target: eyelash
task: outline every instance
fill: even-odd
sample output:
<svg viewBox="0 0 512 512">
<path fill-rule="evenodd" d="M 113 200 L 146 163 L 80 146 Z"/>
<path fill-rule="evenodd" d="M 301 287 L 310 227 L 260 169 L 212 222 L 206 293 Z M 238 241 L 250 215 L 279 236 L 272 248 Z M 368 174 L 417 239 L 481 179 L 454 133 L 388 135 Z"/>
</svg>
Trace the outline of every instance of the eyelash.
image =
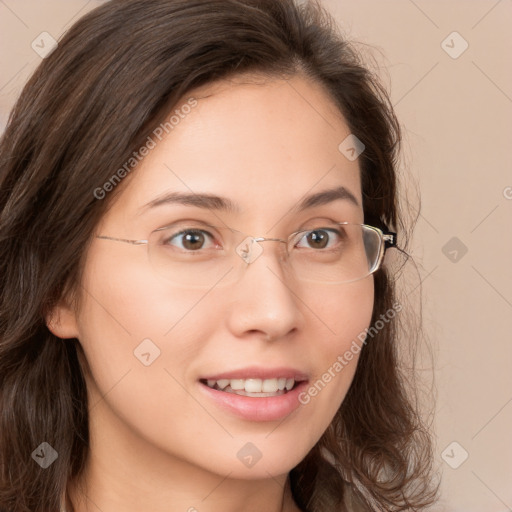
<svg viewBox="0 0 512 512">
<path fill-rule="evenodd" d="M 165 238 L 162 242 L 163 245 L 172 245 L 171 241 L 187 234 L 194 233 L 204 233 L 208 239 L 215 240 L 214 235 L 205 229 L 189 227 L 191 228 L 185 228 Z M 299 239 L 299 243 L 306 238 L 308 234 L 315 232 L 322 232 L 337 235 L 342 240 L 345 234 L 343 229 L 337 228 L 337 229 L 321 226 L 305 230 L 299 230 L 304 232 L 303 236 Z M 180 249 L 189 252 L 197 252 L 199 251 L 190 250 L 180 247 Z M 324 250 L 333 249 L 332 245 L 321 249 Z M 202 248 L 198 250 L 205 249 Z"/>
<path fill-rule="evenodd" d="M 202 229 L 196 228 L 187 228 L 181 230 L 177 233 L 172 235 L 171 237 L 167 237 L 164 241 L 166 245 L 172 240 L 180 236 L 184 235 L 188 233 L 206 233 L 207 235 L 210 239 L 214 239 L 213 235 L 207 231 Z M 189 251 L 192 252 L 197 252 L 195 251 Z"/>
</svg>

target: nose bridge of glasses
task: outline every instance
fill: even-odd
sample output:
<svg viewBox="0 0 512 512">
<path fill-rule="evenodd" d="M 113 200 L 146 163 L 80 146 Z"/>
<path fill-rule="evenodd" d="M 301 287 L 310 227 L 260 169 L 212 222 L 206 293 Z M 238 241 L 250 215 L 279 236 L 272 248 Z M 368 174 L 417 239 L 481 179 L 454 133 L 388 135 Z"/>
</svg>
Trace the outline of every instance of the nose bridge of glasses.
<svg viewBox="0 0 512 512">
<path fill-rule="evenodd" d="M 263 246 L 259 244 L 262 242 L 280 242 L 286 245 L 287 241 L 279 238 L 263 237 L 256 237 L 239 233 L 244 236 L 242 241 L 237 243 L 235 249 L 235 253 L 247 264 L 253 263 L 257 259 L 259 258 L 264 251 Z"/>
<path fill-rule="evenodd" d="M 287 241 L 283 239 L 276 238 L 258 237 L 252 237 L 256 242 L 267 241 L 274 241 L 278 242 L 287 243 Z"/>
</svg>

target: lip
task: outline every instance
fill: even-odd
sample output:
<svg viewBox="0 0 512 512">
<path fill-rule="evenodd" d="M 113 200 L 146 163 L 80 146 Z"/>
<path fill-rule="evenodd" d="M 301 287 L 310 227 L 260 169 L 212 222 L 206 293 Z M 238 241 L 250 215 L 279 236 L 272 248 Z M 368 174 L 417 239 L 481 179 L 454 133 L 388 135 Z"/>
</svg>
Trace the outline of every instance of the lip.
<svg viewBox="0 0 512 512">
<path fill-rule="evenodd" d="M 200 389 L 208 399 L 213 401 L 219 408 L 246 420 L 256 422 L 260 422 L 281 420 L 296 410 L 301 404 L 298 398 L 301 392 L 309 385 L 307 379 L 300 382 L 297 382 L 293 389 L 280 396 L 270 397 L 249 397 L 221 391 L 211 388 L 203 382 L 199 382 Z"/>
<path fill-rule="evenodd" d="M 201 377 L 200 380 L 242 379 L 257 378 L 264 380 L 266 379 L 279 378 L 292 378 L 297 382 L 305 381 L 309 378 L 307 374 L 298 370 L 289 367 L 265 368 L 253 366 L 218 374 Z"/>
</svg>

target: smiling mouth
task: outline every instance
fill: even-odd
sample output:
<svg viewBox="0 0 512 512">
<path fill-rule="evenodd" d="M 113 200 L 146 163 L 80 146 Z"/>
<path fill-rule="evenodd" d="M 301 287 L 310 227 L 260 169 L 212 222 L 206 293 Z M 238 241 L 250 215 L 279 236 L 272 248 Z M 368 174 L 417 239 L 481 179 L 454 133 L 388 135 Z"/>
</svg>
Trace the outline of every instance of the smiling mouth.
<svg viewBox="0 0 512 512">
<path fill-rule="evenodd" d="M 211 380 L 201 379 L 200 382 L 212 389 L 228 393 L 236 394 L 241 396 L 256 397 L 271 397 L 284 395 L 296 387 L 300 383 L 292 378 L 286 378 L 261 379 L 256 378 L 252 379 L 227 379 Z"/>
</svg>

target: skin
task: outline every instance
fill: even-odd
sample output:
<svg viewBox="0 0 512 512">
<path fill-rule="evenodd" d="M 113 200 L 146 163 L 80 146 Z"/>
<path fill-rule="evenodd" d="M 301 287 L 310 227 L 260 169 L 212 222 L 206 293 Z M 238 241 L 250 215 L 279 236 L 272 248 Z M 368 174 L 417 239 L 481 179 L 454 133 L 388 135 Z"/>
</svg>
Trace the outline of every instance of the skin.
<svg viewBox="0 0 512 512">
<path fill-rule="evenodd" d="M 261 256 L 229 287 L 198 291 L 176 286 L 162 279 L 148 263 L 146 247 L 94 238 L 88 250 L 81 287 L 81 306 L 77 312 L 64 300 L 48 319 L 48 327 L 61 338 L 79 338 L 91 371 L 86 377 L 90 403 L 90 456 L 83 478 L 69 487 L 75 511 L 153 511 L 226 512 L 255 511 L 299 511 L 289 491 L 288 472 L 302 460 L 326 430 L 346 394 L 357 366 L 358 355 L 315 397 L 281 421 L 249 422 L 221 409 L 201 392 L 198 378 L 251 365 L 293 367 L 306 372 L 313 383 L 345 352 L 360 332 L 370 325 L 374 296 L 372 276 L 353 283 L 331 286 L 286 279 L 280 267 L 276 246 L 268 241 Z M 156 146 L 128 178 L 97 229 L 97 234 L 132 239 L 145 239 L 151 231 L 180 218 L 217 222 L 219 218 L 231 227 L 255 236 L 284 237 L 311 219 L 328 218 L 340 221 L 363 222 L 363 209 L 343 199 L 293 215 L 287 214 L 305 195 L 344 185 L 362 204 L 359 164 L 344 157 L 337 147 L 351 131 L 322 87 L 298 75 L 289 80 L 240 78 L 209 84 L 187 94 L 198 99 L 198 105 Z M 139 213 L 141 206 L 169 191 L 191 191 L 225 195 L 240 206 L 240 213 L 214 212 L 184 205 L 167 205 Z M 162 351 L 150 367 L 141 364 L 132 351 L 147 337 Z M 249 469 L 235 455 L 249 441 L 261 451 L 262 458 Z"/>
</svg>

